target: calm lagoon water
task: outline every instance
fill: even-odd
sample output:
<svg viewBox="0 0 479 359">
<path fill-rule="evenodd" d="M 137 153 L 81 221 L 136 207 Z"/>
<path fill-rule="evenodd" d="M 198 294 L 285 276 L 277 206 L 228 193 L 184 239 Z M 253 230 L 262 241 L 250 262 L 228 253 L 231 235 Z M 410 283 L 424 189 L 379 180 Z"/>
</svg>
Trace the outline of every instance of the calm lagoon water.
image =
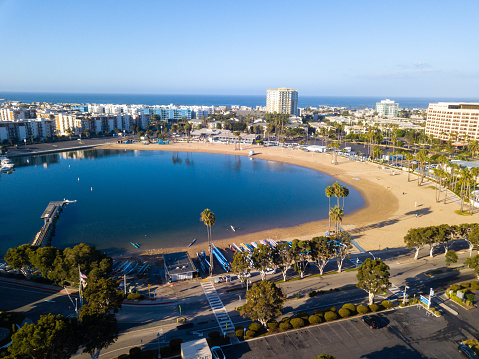
<svg viewBox="0 0 479 359">
<path fill-rule="evenodd" d="M 15 159 L 16 169 L 13 174 L 0 174 L 0 252 L 4 252 L 7 248 L 30 242 L 44 223 L 40 218 L 49 201 L 67 199 L 79 201 L 66 206 L 58 221 L 53 244 L 61 248 L 85 242 L 111 253 L 134 250 L 129 241 L 140 243 L 142 249 L 159 248 L 188 245 L 194 237 L 199 243 L 207 240 L 206 227 L 200 220 L 200 213 L 208 207 L 216 214 L 216 223 L 213 228 L 213 239 L 222 239 L 266 229 L 291 226 L 327 217 L 328 201 L 323 189 L 334 182 L 334 178 L 313 170 L 278 162 L 229 155 L 177 152 L 103 150 L 88 150 Z M 346 203 L 346 213 L 364 206 L 364 201 L 357 191 L 351 188 Z M 232 232 L 230 225 L 237 227 L 236 233 Z"/>
</svg>

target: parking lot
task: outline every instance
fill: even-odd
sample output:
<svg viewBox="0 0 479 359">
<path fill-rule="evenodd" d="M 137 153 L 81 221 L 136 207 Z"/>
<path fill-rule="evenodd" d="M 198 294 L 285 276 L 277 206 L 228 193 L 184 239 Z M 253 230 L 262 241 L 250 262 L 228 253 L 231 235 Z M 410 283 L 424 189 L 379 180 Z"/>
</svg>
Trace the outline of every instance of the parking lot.
<svg viewBox="0 0 479 359">
<path fill-rule="evenodd" d="M 323 353 L 334 355 L 339 359 L 344 358 L 459 358 L 457 350 L 457 341 L 465 339 L 463 335 L 448 327 L 448 323 L 444 317 L 439 318 L 427 316 L 425 310 L 417 307 L 412 307 L 378 315 L 381 321 L 382 329 L 371 329 L 358 318 L 332 322 L 248 341 L 237 345 L 223 348 L 227 358 L 232 359 L 300 358 L 311 359 Z"/>
</svg>

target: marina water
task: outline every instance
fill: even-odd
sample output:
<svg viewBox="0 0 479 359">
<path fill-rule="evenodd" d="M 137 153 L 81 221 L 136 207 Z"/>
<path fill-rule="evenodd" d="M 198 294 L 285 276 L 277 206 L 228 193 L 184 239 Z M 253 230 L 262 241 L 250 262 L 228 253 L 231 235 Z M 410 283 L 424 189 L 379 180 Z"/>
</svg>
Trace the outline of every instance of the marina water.
<svg viewBox="0 0 479 359">
<path fill-rule="evenodd" d="M 113 254 L 135 250 L 129 242 L 138 242 L 143 250 L 187 245 L 196 237 L 199 243 L 207 241 L 206 228 L 200 220 L 200 213 L 208 207 L 216 214 L 216 223 L 213 227 L 213 239 L 233 238 L 238 235 L 279 227 L 287 227 L 326 218 L 328 214 L 328 200 L 323 190 L 334 182 L 333 178 L 317 171 L 288 164 L 232 155 L 197 153 L 152 151 L 98 150 L 59 153 L 33 157 L 14 158 L 16 172 L 0 175 L 0 197 L 2 201 L 0 208 L 0 243 L 2 252 L 11 247 L 31 242 L 43 223 L 40 216 L 50 201 L 68 199 L 78 202 L 66 206 L 57 224 L 53 245 L 62 248 L 85 242 Z M 364 205 L 364 201 L 357 191 L 350 187 L 350 194 L 346 200 L 345 213 L 350 212 Z M 231 225 L 237 228 L 236 232 L 231 231 Z"/>
</svg>

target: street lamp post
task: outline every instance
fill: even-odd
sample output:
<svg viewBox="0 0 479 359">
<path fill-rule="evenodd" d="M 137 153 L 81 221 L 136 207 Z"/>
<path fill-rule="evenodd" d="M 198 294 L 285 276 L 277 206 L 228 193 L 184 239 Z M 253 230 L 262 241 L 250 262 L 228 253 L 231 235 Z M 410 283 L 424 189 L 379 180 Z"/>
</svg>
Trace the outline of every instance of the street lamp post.
<svg viewBox="0 0 479 359">
<path fill-rule="evenodd" d="M 161 359 L 160 343 L 160 335 L 161 334 L 157 333 L 157 337 L 158 349 L 158 354 L 157 358 L 160 359 Z"/>
<path fill-rule="evenodd" d="M 374 258 L 372 259 L 376 260 L 375 256 L 370 252 L 367 252 Z"/>
<path fill-rule="evenodd" d="M 403 302 L 405 306 L 406 300 L 406 293 L 407 289 L 411 288 L 410 287 L 406 285 L 404 291 L 404 295 Z"/>
</svg>

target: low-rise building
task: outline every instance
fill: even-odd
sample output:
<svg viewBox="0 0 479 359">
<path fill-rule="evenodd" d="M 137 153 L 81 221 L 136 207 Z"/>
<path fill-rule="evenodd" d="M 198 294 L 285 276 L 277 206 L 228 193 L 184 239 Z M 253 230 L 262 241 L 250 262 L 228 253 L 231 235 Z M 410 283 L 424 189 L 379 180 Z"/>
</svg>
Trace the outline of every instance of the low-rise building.
<svg viewBox="0 0 479 359">
<path fill-rule="evenodd" d="M 175 253 L 163 254 L 165 274 L 166 278 L 169 282 L 172 282 L 191 279 L 197 275 L 197 270 L 187 252 L 177 252 Z"/>
</svg>

